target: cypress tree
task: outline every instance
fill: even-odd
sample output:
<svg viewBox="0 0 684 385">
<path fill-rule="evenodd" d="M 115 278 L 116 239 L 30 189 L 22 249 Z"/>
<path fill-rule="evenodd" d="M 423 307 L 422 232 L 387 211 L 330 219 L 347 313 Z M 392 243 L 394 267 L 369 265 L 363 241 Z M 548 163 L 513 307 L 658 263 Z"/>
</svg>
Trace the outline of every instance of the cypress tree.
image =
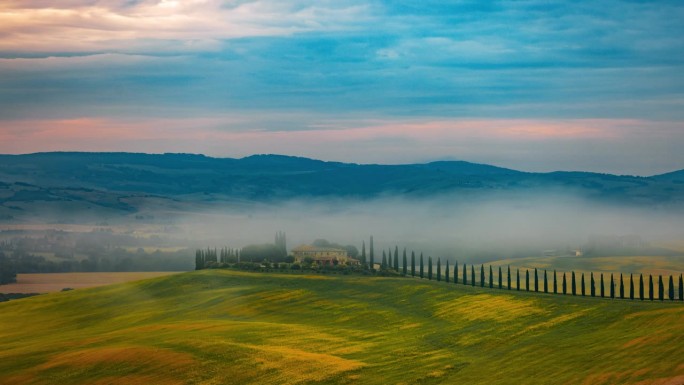
<svg viewBox="0 0 684 385">
<path fill-rule="evenodd" d="M 362 249 L 361 253 L 360 262 L 364 265 L 368 264 L 367 263 L 366 257 L 366 253 L 365 240 L 363 240 L 362 243 Z"/>
<path fill-rule="evenodd" d="M 394 261 L 394 270 L 397 272 L 399 272 L 399 253 L 398 248 L 395 244 Z"/>
<path fill-rule="evenodd" d="M 519 291 L 520 291 L 520 279 L 519 268 L 516 268 L 516 290 Z"/>
<path fill-rule="evenodd" d="M 615 298 L 615 287 L 613 275 L 611 272 L 610 289 L 610 298 L 613 299 Z"/>
<path fill-rule="evenodd" d="M 662 275 L 659 275 L 659 300 L 662 301 L 664 300 L 664 284 L 662 279 Z"/>
<path fill-rule="evenodd" d="M 476 283 L 475 276 L 474 264 L 473 266 L 471 263 L 471 285 L 474 287 Z"/>
<path fill-rule="evenodd" d="M 464 262 L 463 269 L 463 284 L 466 285 L 468 284 L 467 275 L 467 267 L 465 263 Z"/>
<path fill-rule="evenodd" d="M 576 294 L 576 278 L 575 273 L 573 270 L 571 273 L 571 291 L 573 296 L 577 295 Z"/>
<path fill-rule="evenodd" d="M 654 286 L 653 279 L 652 275 L 649 275 L 649 300 L 652 301 L 654 300 Z"/>
<path fill-rule="evenodd" d="M 457 284 L 458 282 L 458 261 L 456 260 L 454 264 L 454 283 Z"/>
<path fill-rule="evenodd" d="M 591 272 L 590 275 L 590 291 L 591 297 L 595 297 L 596 292 L 595 291 L 595 282 L 593 274 L 593 272 Z"/>
<path fill-rule="evenodd" d="M 511 280 L 511 274 L 510 265 L 508 265 L 507 270 L 507 282 L 508 290 L 510 290 L 512 289 Z"/>
<path fill-rule="evenodd" d="M 414 277 L 415 277 L 416 268 L 415 261 L 415 253 L 413 250 L 411 253 L 411 276 Z"/>
<path fill-rule="evenodd" d="M 441 259 L 442 258 L 438 257 L 437 266 L 437 281 L 441 281 Z"/>
<path fill-rule="evenodd" d="M 403 268 L 403 275 L 406 276 L 407 274 L 407 258 L 406 247 L 405 249 L 404 247 L 402 256 Z"/>
<path fill-rule="evenodd" d="M 679 281 L 679 299 L 680 301 L 684 301 L 684 279 L 682 274 L 680 274 Z"/>
<path fill-rule="evenodd" d="M 630 300 L 634 300 L 634 289 L 633 274 L 630 273 Z"/>
<path fill-rule="evenodd" d="M 381 269 L 387 269 L 388 265 L 387 264 L 387 260 L 385 251 L 383 249 L 382 256 Z"/>
<path fill-rule="evenodd" d="M 563 295 L 566 295 L 567 293 L 567 285 L 566 278 L 566 274 L 564 271 L 562 281 L 562 289 Z"/>
<path fill-rule="evenodd" d="M 668 295 L 670 300 L 673 301 L 675 300 L 674 283 L 672 275 L 670 275 L 669 280 L 669 284 Z"/>
<path fill-rule="evenodd" d="M 547 271 L 545 268 L 544 273 L 544 293 L 548 293 L 548 286 L 547 275 Z"/>
<path fill-rule="evenodd" d="M 445 282 L 448 283 L 449 283 L 449 262 L 447 258 L 446 262 L 445 273 Z"/>
<path fill-rule="evenodd" d="M 603 273 L 601 273 L 600 278 L 600 295 L 603 299 L 605 294 L 604 289 L 604 278 Z"/>
<path fill-rule="evenodd" d="M 622 272 L 620 275 L 619 289 L 620 299 L 624 299 L 624 286 Z"/>
<path fill-rule="evenodd" d="M 431 280 L 432 280 L 432 259 L 430 255 L 428 258 L 428 279 Z"/>
<path fill-rule="evenodd" d="M 534 270 L 534 286 L 535 292 L 537 292 L 539 291 L 538 276 L 538 271 L 536 267 Z"/>
<path fill-rule="evenodd" d="M 483 265 L 481 265 L 480 280 L 481 287 L 484 287 L 485 285 L 485 274 Z"/>
<path fill-rule="evenodd" d="M 585 275 L 586 274 L 582 273 L 581 278 L 581 295 L 584 296 L 585 296 Z"/>
<path fill-rule="evenodd" d="M 498 286 L 501 291 L 502 288 L 503 278 L 501 266 L 499 266 L 498 271 Z"/>
<path fill-rule="evenodd" d="M 554 268 L 553 277 L 553 292 L 554 294 L 558 294 L 557 289 L 557 273 L 555 269 Z"/>
<path fill-rule="evenodd" d="M 420 258 L 420 277 L 421 279 L 424 278 L 424 263 L 423 254 L 421 251 Z"/>
<path fill-rule="evenodd" d="M 374 269 L 375 268 L 374 263 L 374 253 L 373 236 L 370 236 L 369 252 L 369 256 L 370 262 L 369 260 L 370 265 L 370 269 Z"/>
<path fill-rule="evenodd" d="M 493 274 L 492 267 L 490 264 L 489 269 L 489 288 L 493 288 Z"/>
<path fill-rule="evenodd" d="M 529 270 L 526 269 L 526 277 L 525 281 L 526 285 L 526 291 L 529 291 L 530 289 L 530 281 Z"/>
<path fill-rule="evenodd" d="M 642 302 L 644 299 L 644 285 L 643 274 L 640 274 L 639 285 L 639 297 Z"/>
</svg>

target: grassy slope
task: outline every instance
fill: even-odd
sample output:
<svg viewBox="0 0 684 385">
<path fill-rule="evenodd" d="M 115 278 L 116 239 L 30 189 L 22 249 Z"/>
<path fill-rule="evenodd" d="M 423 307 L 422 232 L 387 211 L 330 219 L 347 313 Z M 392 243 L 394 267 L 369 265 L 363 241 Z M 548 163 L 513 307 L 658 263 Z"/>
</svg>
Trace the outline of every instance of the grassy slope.
<svg viewBox="0 0 684 385">
<path fill-rule="evenodd" d="M 518 293 L 399 278 L 338 277 L 265 274 L 228 271 L 201 271 L 118 285 L 52 294 L 0 304 L 0 383 L 166 384 L 185 383 L 228 384 L 308 383 L 377 384 L 400 383 L 547 383 L 551 384 L 652 383 L 684 383 L 684 306 L 680 303 L 648 303 Z"/>
</svg>

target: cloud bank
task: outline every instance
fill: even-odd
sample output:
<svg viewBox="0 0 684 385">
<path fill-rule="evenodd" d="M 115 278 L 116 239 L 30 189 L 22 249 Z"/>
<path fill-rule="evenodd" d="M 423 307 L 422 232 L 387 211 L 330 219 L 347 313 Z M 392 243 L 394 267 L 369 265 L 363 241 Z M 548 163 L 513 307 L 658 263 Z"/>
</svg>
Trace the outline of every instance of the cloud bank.
<svg viewBox="0 0 684 385">
<path fill-rule="evenodd" d="M 262 152 L 286 153 L 335 160 L 390 163 L 445 159 L 463 159 L 531 170 L 574 169 L 639 174 L 650 174 L 682 168 L 683 160 L 676 150 L 684 145 L 684 55 L 684 5 L 678 1 L 639 2 L 614 0 L 587 3 L 534 1 L 454 2 L 339 1 L 97 0 L 11 0 L 0 3 L 0 133 L 5 141 L 2 152 L 31 152 L 51 149 L 198 152 L 221 156 L 238 156 Z"/>
</svg>

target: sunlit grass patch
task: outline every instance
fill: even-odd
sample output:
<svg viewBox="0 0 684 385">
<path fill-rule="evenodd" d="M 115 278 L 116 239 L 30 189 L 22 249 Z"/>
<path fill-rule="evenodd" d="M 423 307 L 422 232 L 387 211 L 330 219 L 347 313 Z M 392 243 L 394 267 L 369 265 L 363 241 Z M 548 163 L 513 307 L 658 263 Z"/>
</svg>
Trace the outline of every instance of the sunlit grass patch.
<svg viewBox="0 0 684 385">
<path fill-rule="evenodd" d="M 537 305 L 534 300 L 519 298 L 503 294 L 497 295 L 482 294 L 463 296 L 453 300 L 436 304 L 435 316 L 451 320 L 460 320 L 464 319 L 470 321 L 490 320 L 500 322 L 508 322 L 516 318 L 527 317 L 544 314 L 545 310 Z"/>
</svg>

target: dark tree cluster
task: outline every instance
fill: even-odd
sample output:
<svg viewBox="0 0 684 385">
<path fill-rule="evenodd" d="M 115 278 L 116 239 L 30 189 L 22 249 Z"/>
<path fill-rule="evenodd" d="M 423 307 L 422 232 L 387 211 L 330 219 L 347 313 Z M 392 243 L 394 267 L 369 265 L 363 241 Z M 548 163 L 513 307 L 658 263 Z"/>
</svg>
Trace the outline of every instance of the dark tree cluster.
<svg viewBox="0 0 684 385">
<path fill-rule="evenodd" d="M 16 282 L 16 275 L 17 273 L 14 265 L 10 259 L 2 252 L 0 252 L 0 284 L 4 284 Z"/>
<path fill-rule="evenodd" d="M 196 250 L 195 261 L 195 270 L 200 270 L 200 269 L 221 267 L 240 262 L 241 250 L 225 247 L 219 250 L 215 249 Z"/>
</svg>

